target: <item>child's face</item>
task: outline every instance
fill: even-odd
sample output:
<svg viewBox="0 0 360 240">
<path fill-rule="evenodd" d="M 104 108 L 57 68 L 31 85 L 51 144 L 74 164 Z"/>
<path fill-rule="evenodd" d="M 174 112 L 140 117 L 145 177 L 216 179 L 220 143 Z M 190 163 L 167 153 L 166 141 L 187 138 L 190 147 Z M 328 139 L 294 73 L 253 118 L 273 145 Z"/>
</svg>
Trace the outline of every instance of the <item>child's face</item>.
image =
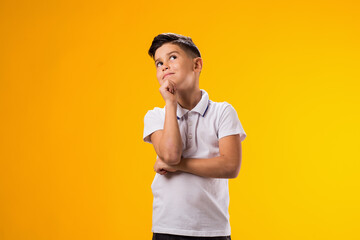
<svg viewBox="0 0 360 240">
<path fill-rule="evenodd" d="M 156 72 L 157 78 L 161 86 L 167 79 L 172 80 L 176 85 L 177 89 L 185 89 L 193 85 L 195 77 L 195 72 L 193 71 L 194 63 L 193 59 L 186 54 L 179 46 L 169 43 L 164 44 L 156 50 L 154 58 L 155 60 Z"/>
</svg>

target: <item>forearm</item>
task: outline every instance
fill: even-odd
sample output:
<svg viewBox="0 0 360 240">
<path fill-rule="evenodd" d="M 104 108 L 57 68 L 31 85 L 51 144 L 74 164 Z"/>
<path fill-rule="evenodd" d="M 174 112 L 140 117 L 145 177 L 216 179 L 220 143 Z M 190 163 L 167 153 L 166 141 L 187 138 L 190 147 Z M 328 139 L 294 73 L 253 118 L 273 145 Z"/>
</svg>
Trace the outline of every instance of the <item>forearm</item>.
<svg viewBox="0 0 360 240">
<path fill-rule="evenodd" d="M 180 163 L 175 167 L 177 170 L 194 174 L 202 177 L 217 178 L 235 178 L 240 170 L 235 166 L 233 166 L 229 160 L 224 156 L 220 156 L 212 158 L 182 158 Z"/>
<path fill-rule="evenodd" d="M 181 158 L 182 150 L 183 146 L 182 145 L 182 141 L 178 124 L 176 112 L 177 108 L 177 102 L 173 103 L 166 103 L 165 108 L 166 108 L 165 115 L 165 119 L 163 132 L 160 144 L 160 150 L 165 161 L 170 164 L 178 164 Z"/>
</svg>

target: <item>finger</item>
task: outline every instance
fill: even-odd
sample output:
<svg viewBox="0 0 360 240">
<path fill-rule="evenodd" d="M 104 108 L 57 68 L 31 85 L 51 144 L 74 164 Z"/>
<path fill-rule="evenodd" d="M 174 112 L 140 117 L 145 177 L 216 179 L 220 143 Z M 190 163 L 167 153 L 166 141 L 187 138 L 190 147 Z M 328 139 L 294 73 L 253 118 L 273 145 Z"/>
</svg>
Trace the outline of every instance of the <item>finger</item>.
<svg viewBox="0 0 360 240">
<path fill-rule="evenodd" d="M 166 82 L 165 80 L 161 86 L 162 88 L 166 89 L 168 87 L 169 83 L 169 82 L 167 79 Z"/>
<path fill-rule="evenodd" d="M 172 85 L 175 89 L 176 87 L 176 83 L 174 81 L 170 80 L 169 81 Z"/>
<path fill-rule="evenodd" d="M 175 92 L 177 88 L 176 89 L 176 84 L 173 82 L 171 82 L 171 86 L 174 94 L 174 92 Z"/>
<path fill-rule="evenodd" d="M 174 87 L 170 82 L 168 86 L 169 91 L 173 91 L 171 90 L 175 88 Z"/>
<path fill-rule="evenodd" d="M 174 87 L 172 83 L 171 82 L 167 82 L 169 83 L 166 85 L 166 88 L 171 89 Z"/>
</svg>

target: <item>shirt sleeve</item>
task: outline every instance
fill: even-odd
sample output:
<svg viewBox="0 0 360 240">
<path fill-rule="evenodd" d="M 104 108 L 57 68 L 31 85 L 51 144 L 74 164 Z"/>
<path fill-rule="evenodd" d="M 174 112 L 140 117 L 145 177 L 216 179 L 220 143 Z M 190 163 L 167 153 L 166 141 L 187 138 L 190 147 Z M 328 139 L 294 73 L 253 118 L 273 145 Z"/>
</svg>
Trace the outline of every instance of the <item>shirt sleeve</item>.
<svg viewBox="0 0 360 240">
<path fill-rule="evenodd" d="M 149 110 L 145 115 L 144 120 L 143 141 L 148 143 L 152 143 L 149 135 L 158 130 L 159 130 L 163 129 L 164 123 L 164 119 L 162 115 L 162 114 L 158 108 L 154 108 L 153 110 Z"/>
<path fill-rule="evenodd" d="M 236 111 L 232 105 L 231 104 L 227 104 L 222 113 L 220 117 L 219 124 L 218 136 L 219 140 L 221 138 L 229 135 L 240 134 L 240 138 L 241 142 L 246 138 L 246 134 L 239 119 Z"/>
</svg>

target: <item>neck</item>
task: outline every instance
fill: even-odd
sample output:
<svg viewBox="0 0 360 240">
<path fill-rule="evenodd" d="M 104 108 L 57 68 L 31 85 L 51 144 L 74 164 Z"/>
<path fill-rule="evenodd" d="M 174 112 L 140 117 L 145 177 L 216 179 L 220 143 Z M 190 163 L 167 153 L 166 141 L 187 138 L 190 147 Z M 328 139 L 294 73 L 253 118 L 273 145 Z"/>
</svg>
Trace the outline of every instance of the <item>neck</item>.
<svg viewBox="0 0 360 240">
<path fill-rule="evenodd" d="M 197 87 L 193 89 L 189 89 L 185 91 L 179 91 L 178 94 L 178 98 L 177 100 L 180 106 L 185 109 L 190 110 L 194 108 L 200 101 L 202 96 L 201 90 Z"/>
</svg>

